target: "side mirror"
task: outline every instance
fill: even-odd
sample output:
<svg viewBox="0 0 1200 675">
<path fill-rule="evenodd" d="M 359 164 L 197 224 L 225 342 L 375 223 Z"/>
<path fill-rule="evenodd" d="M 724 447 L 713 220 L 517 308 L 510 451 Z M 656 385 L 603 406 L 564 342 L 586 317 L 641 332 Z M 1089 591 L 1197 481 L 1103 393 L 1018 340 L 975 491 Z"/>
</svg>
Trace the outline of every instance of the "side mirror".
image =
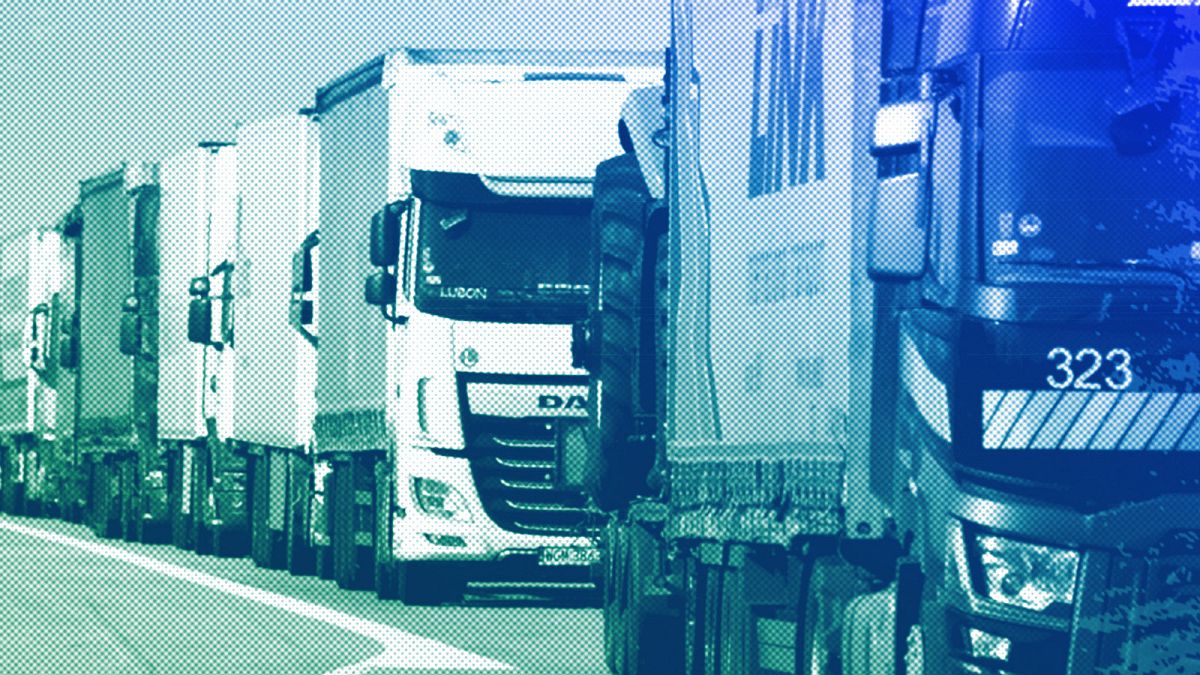
<svg viewBox="0 0 1200 675">
<path fill-rule="evenodd" d="M 140 353 L 141 333 L 141 326 L 140 317 L 135 314 L 126 314 L 121 317 L 120 324 L 120 352 L 125 355 L 130 356 L 135 356 Z"/>
<path fill-rule="evenodd" d="M 140 353 L 141 341 L 141 324 L 138 312 L 140 305 L 139 300 L 136 295 L 128 295 L 122 306 L 122 314 L 120 322 L 120 339 L 119 348 L 122 355 L 135 356 Z"/>
<path fill-rule="evenodd" d="M 291 320 L 294 325 L 304 326 L 313 324 L 314 314 L 314 303 L 310 300 L 298 300 L 291 303 Z"/>
<path fill-rule="evenodd" d="M 401 217 L 409 207 L 409 202 L 392 202 L 372 216 L 370 231 L 370 260 L 373 265 L 379 267 L 393 266 L 399 263 L 400 225 Z"/>
<path fill-rule="evenodd" d="M 79 343 L 74 332 L 70 332 L 61 336 L 60 340 L 59 355 L 59 366 L 65 369 L 73 369 L 78 368 L 79 362 Z"/>
<path fill-rule="evenodd" d="M 31 312 L 31 343 L 29 357 L 29 367 L 44 373 L 46 367 L 44 361 L 46 357 L 44 345 L 50 342 L 43 337 L 48 333 L 49 313 L 49 306 L 43 303 L 35 307 Z"/>
<path fill-rule="evenodd" d="M 871 277 L 878 280 L 910 280 L 920 277 L 925 272 L 928 231 L 925 219 L 925 173 L 923 169 L 923 145 L 928 137 L 932 116 L 932 105 L 925 101 L 886 105 L 876 115 L 872 153 L 882 164 L 887 161 L 891 171 L 880 171 L 885 176 L 879 180 L 876 209 L 869 229 L 867 267 Z"/>
<path fill-rule="evenodd" d="M 188 315 L 188 341 L 204 345 L 214 345 L 212 338 L 212 304 L 210 299 L 206 297 L 197 297 L 190 300 Z"/>
<path fill-rule="evenodd" d="M 924 176 L 918 172 L 884 179 L 879 184 L 877 205 L 869 230 L 867 267 L 871 277 L 878 280 L 909 280 L 919 278 L 925 272 L 928 231 L 924 221 Z"/>
<path fill-rule="evenodd" d="M 366 303 L 373 306 L 385 307 L 394 303 L 396 298 L 397 282 L 396 276 L 388 272 L 380 271 L 369 276 L 366 280 L 364 291 L 364 298 Z"/>
<path fill-rule="evenodd" d="M 314 288 L 314 275 L 313 252 L 319 243 L 318 233 L 314 231 L 308 235 L 302 243 L 300 248 L 293 255 L 293 292 L 300 294 L 312 292 Z"/>
</svg>

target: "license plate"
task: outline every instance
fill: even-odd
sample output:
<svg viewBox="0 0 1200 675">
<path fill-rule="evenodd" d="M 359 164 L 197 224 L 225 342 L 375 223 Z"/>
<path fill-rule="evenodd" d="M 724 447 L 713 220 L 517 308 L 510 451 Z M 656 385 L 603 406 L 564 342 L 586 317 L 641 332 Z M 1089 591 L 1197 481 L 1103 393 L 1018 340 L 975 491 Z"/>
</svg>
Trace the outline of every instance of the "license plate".
<svg viewBox="0 0 1200 675">
<path fill-rule="evenodd" d="M 548 547 L 540 550 L 539 565 L 546 566 L 580 566 L 593 564 L 599 562 L 599 549 L 590 547 Z"/>
</svg>

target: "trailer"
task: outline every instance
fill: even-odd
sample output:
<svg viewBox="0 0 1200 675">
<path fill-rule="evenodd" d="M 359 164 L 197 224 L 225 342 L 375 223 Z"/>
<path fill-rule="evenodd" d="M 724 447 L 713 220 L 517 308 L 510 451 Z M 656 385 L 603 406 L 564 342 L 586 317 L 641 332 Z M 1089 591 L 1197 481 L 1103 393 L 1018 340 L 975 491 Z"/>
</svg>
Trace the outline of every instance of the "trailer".
<svg viewBox="0 0 1200 675">
<path fill-rule="evenodd" d="M 232 300 L 237 315 L 236 348 L 239 355 L 233 373 L 233 385 L 241 394 L 234 397 L 229 441 L 233 451 L 248 458 L 247 497 L 251 529 L 251 555 L 259 566 L 290 569 L 293 573 L 313 573 L 315 566 L 310 523 L 312 515 L 312 426 L 316 408 L 315 397 L 318 337 L 315 272 L 319 254 L 317 220 L 319 142 L 316 123 L 306 111 L 242 126 L 237 129 L 239 222 Z"/>
<path fill-rule="evenodd" d="M 582 486 L 612 515 L 605 536 L 605 647 L 615 673 L 1066 673 L 1191 671 L 1199 661 L 1185 627 L 1196 620 L 1191 586 L 1200 470 L 1196 356 L 1198 248 L 1191 220 L 1197 177 L 1189 157 L 1196 120 L 1195 8 L 1152 2 L 1021 3 L 1019 7 L 961 2 L 808 0 L 770 3 L 672 2 L 673 54 L 665 89 L 638 92 L 626 103 L 626 153 L 600 164 L 595 179 L 596 265 L 593 313 L 576 331 L 577 349 L 592 374 L 588 423 L 559 431 L 559 485 Z"/>
<path fill-rule="evenodd" d="M 233 452 L 227 442 L 232 424 L 233 405 L 231 383 L 235 366 L 231 303 L 233 264 L 236 254 L 237 200 L 237 147 L 226 143 L 203 143 L 162 163 L 162 198 L 159 239 L 162 244 L 160 279 L 158 348 L 159 358 L 158 434 L 160 453 L 167 458 L 167 490 L 174 545 L 206 553 L 234 555 L 246 552 L 249 531 L 245 492 L 247 471 L 245 457 Z"/>
<path fill-rule="evenodd" d="M 63 401 L 72 407 L 71 426 L 60 425 L 59 432 L 75 457 L 76 498 L 81 500 L 86 523 L 99 535 L 137 540 L 153 535 L 156 523 L 145 518 L 152 493 L 144 480 L 155 465 L 152 415 L 146 416 L 144 406 L 135 406 L 135 389 L 140 396 L 154 379 L 142 365 L 134 366 L 121 354 L 121 311 L 134 309 L 128 300 L 153 306 L 153 268 L 156 255 L 152 233 L 158 225 L 157 165 L 133 163 L 80 182 L 77 216 L 69 219 L 64 228 L 66 264 L 62 265 L 64 344 L 60 344 L 60 366 L 73 373 L 74 396 Z"/>
</svg>

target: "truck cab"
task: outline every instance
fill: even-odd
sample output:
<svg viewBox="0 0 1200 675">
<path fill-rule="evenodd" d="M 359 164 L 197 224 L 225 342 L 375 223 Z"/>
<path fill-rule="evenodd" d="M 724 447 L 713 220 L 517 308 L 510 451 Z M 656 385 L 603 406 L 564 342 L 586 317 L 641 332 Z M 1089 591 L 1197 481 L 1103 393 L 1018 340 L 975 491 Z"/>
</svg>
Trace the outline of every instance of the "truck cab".
<svg viewBox="0 0 1200 675">
<path fill-rule="evenodd" d="M 385 269 L 368 279 L 366 294 L 388 324 L 388 414 L 395 445 L 388 530 L 391 559 L 382 564 L 411 599 L 421 600 L 420 593 L 460 595 L 467 578 L 532 578 L 586 581 L 586 567 L 595 560 L 595 521 L 581 492 L 557 489 L 552 478 L 557 421 L 587 416 L 587 380 L 571 354 L 571 325 L 585 317 L 589 293 L 589 227 L 591 176 L 595 163 L 617 149 L 614 133 L 623 101 L 633 88 L 658 79 L 657 54 L 637 52 L 567 53 L 427 53 L 412 51 L 395 55 L 384 68 L 390 111 L 389 204 L 373 219 L 371 261 Z"/>
<path fill-rule="evenodd" d="M 60 241 L 58 232 L 50 228 L 38 228 L 5 242 L 1 250 L 0 299 L 3 309 L 3 324 L 0 328 L 0 397 L 4 397 L 4 415 L 0 422 L 0 509 L 13 514 L 42 515 L 49 512 L 57 514 L 60 504 L 59 468 L 54 460 L 57 365 L 50 350 L 53 345 L 52 309 L 58 288 L 57 272 Z"/>
<path fill-rule="evenodd" d="M 874 135 L 881 179 L 871 263 L 883 297 L 903 308 L 898 315 L 899 391 L 894 457 L 873 458 L 886 472 L 901 529 L 914 533 L 927 580 L 923 633 L 941 659 L 1009 672 L 1084 672 L 1172 667 L 1196 657 L 1186 650 L 1157 648 L 1189 611 L 1186 585 L 1168 580 L 1193 569 L 1185 541 L 1195 529 L 1200 471 L 1200 373 L 1196 351 L 1200 246 L 1190 214 L 1196 203 L 1192 129 L 1200 112 L 1194 83 L 1200 71 L 1195 32 L 1200 16 L 1191 6 L 1119 0 L 1108 3 L 1026 2 L 1002 7 L 950 2 L 885 2 L 882 105 Z"/>
</svg>

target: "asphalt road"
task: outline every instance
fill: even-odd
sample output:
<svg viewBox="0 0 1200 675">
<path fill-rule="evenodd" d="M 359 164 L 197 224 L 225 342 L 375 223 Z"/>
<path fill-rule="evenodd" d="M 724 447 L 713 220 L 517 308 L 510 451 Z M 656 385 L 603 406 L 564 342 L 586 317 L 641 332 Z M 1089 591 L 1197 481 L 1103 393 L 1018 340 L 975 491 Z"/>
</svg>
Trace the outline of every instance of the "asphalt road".
<svg viewBox="0 0 1200 675">
<path fill-rule="evenodd" d="M 563 596 L 551 597 L 514 589 L 473 591 L 463 606 L 409 607 L 397 602 L 379 602 L 371 593 L 340 590 L 332 582 L 256 568 L 248 559 L 218 559 L 169 548 L 98 539 L 81 525 L 0 515 L 0 671 L 7 674 L 76 673 L 103 674 L 229 673 L 316 674 L 517 672 L 603 675 L 601 615 L 598 609 L 563 607 Z"/>
</svg>

